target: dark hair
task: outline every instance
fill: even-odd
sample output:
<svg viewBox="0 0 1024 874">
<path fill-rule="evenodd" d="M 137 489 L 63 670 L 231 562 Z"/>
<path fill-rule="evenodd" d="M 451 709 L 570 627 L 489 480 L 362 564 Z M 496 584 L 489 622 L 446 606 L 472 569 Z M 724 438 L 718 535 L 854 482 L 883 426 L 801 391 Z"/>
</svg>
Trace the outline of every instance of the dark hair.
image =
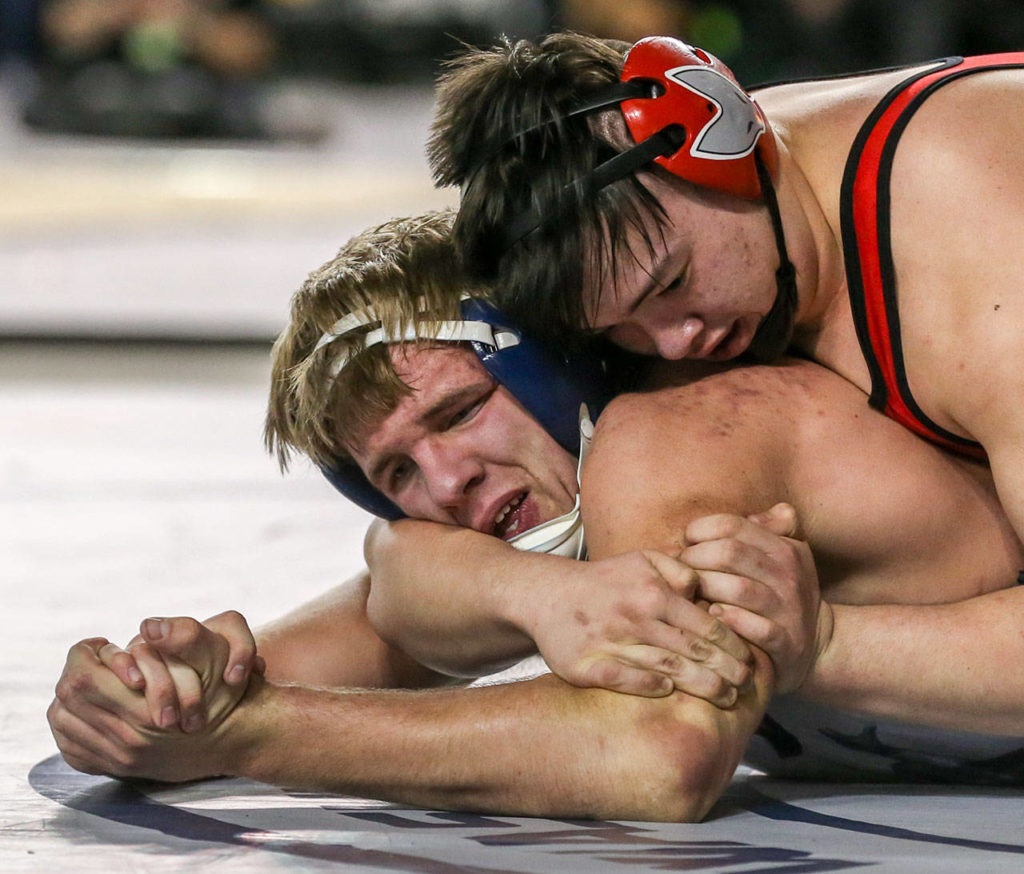
<svg viewBox="0 0 1024 874">
<path fill-rule="evenodd" d="M 437 86 L 437 114 L 427 151 L 437 184 L 462 186 L 462 201 L 452 234 L 468 273 L 493 281 L 496 303 L 535 337 L 563 343 L 584 326 L 583 276 L 602 282 L 615 274 L 618 259 L 632 256 L 625 239 L 633 227 L 650 252 L 652 223 L 660 234 L 665 215 L 659 201 L 632 175 L 598 190 L 577 183 L 620 150 L 599 132 L 598 119 L 585 117 L 564 118 L 566 109 L 618 82 L 627 45 L 572 33 L 557 33 L 537 43 L 505 39 L 490 49 L 471 50 L 449 62 Z M 505 246 L 502 239 L 516 219 L 533 211 L 541 219 L 541 225 L 517 242 Z"/>
</svg>

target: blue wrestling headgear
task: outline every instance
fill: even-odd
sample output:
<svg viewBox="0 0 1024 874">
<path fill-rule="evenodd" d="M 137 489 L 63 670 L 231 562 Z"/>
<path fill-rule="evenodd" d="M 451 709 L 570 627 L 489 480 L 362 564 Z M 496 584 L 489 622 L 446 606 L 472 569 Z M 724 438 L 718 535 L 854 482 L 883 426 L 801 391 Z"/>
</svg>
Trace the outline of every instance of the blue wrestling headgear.
<svg viewBox="0 0 1024 874">
<path fill-rule="evenodd" d="M 445 342 L 469 342 L 489 374 L 510 392 L 562 447 L 576 457 L 580 454 L 581 425 L 580 406 L 585 404 L 594 419 L 609 396 L 602 363 L 594 357 L 583 354 L 556 353 L 530 340 L 491 304 L 479 298 L 467 298 L 460 301 L 462 320 L 431 325 L 437 332 L 423 332 L 422 339 Z M 325 476 L 342 494 L 370 513 L 388 520 L 403 518 L 405 514 L 374 487 L 355 464 L 321 468 Z M 378 322 L 372 312 L 365 311 L 341 318 L 319 341 L 318 348 L 351 331 Z M 409 342 L 421 338 L 414 328 L 399 336 L 390 335 L 383 327 L 367 333 L 364 348 L 383 343 Z"/>
</svg>

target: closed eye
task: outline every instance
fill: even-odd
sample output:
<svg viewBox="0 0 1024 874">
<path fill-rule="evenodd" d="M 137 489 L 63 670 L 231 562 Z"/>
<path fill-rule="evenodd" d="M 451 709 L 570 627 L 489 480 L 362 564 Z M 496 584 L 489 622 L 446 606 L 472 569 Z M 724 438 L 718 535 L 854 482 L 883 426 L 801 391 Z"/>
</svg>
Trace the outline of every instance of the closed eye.
<svg viewBox="0 0 1024 874">
<path fill-rule="evenodd" d="M 483 395 L 470 402 L 460 406 L 454 412 L 448 419 L 446 425 L 446 429 L 455 427 L 474 418 L 494 392 L 493 387 Z"/>
<path fill-rule="evenodd" d="M 408 459 L 395 462 L 389 470 L 387 476 L 387 490 L 393 494 L 399 492 L 403 487 L 411 478 L 415 470 L 415 463 Z"/>
</svg>

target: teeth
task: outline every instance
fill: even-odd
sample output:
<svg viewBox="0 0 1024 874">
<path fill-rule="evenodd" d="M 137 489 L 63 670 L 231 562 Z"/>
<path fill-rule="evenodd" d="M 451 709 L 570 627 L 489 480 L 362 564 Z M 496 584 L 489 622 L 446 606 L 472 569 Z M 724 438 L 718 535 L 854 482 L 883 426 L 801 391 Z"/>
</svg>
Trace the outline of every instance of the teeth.
<svg viewBox="0 0 1024 874">
<path fill-rule="evenodd" d="M 495 526 L 500 525 L 510 511 L 516 507 L 521 503 L 523 496 L 520 496 L 507 504 L 500 510 L 495 519 L 494 524 Z"/>
</svg>

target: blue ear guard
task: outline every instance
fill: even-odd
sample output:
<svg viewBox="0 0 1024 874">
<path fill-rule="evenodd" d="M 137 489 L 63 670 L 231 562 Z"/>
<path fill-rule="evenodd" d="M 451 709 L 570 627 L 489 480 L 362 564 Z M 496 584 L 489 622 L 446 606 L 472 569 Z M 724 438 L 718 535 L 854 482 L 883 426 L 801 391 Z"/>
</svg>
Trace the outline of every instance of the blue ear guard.
<svg viewBox="0 0 1024 874">
<path fill-rule="evenodd" d="M 595 357 L 584 354 L 561 353 L 539 345 L 527 337 L 493 305 L 481 299 L 468 298 L 461 301 L 461 314 L 465 323 L 484 323 L 490 327 L 496 339 L 494 344 L 473 340 L 468 341 L 488 373 L 514 397 L 564 449 L 574 456 L 578 455 L 580 446 L 579 417 L 580 404 L 587 403 L 592 418 L 596 418 L 609 396 L 602 362 Z M 336 466 L 322 468 L 324 475 L 337 490 L 363 509 L 381 518 L 392 520 L 403 518 L 405 513 L 372 486 L 355 463 L 343 463 Z"/>
</svg>

